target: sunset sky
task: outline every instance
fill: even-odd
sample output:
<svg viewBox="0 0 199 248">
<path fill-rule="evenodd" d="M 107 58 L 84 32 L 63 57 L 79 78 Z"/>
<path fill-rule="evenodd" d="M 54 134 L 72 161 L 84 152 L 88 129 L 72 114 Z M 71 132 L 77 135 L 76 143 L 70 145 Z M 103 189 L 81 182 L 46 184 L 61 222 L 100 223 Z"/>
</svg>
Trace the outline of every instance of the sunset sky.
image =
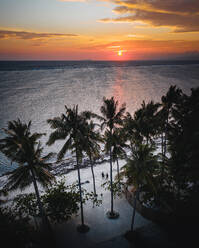
<svg viewBox="0 0 199 248">
<path fill-rule="evenodd" d="M 199 0 L 88 0 L 0 0 L 0 60 L 80 60 L 84 59 L 101 60 L 133 60 L 156 59 L 199 59 Z"/>
</svg>

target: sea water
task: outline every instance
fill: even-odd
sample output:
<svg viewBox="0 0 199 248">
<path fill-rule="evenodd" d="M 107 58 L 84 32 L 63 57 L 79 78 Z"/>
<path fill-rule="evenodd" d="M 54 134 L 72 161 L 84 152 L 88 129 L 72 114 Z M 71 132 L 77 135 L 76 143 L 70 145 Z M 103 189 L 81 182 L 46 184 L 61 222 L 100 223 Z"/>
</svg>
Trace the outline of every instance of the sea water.
<svg viewBox="0 0 199 248">
<path fill-rule="evenodd" d="M 138 109 L 143 101 L 147 102 L 152 100 L 156 102 L 161 100 L 161 96 L 165 94 L 171 85 L 175 85 L 180 88 L 188 95 L 191 88 L 199 87 L 199 62 L 195 61 L 130 61 L 118 62 L 110 61 L 106 62 L 102 61 L 22 61 L 18 62 L 0 62 L 0 129 L 6 127 L 8 121 L 15 120 L 18 118 L 25 122 L 32 121 L 31 131 L 36 132 L 47 133 L 41 140 L 44 146 L 48 139 L 51 129 L 45 120 L 59 116 L 64 112 L 65 106 L 72 107 L 78 104 L 79 111 L 90 110 L 100 115 L 100 107 L 103 102 L 103 97 L 109 98 L 113 96 L 118 100 L 120 104 L 126 102 L 128 112 L 132 114 Z M 0 154 L 0 174 L 1 174 L 11 169 L 10 162 Z M 49 147 L 45 146 L 44 152 L 58 152 L 63 142 L 57 142 Z"/>
</svg>

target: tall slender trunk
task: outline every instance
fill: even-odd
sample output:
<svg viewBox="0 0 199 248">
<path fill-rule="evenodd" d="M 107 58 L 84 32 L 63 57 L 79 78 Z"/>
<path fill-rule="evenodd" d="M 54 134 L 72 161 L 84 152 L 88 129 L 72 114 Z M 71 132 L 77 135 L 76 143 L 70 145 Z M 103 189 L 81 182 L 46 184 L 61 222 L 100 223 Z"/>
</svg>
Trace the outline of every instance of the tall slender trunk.
<svg viewBox="0 0 199 248">
<path fill-rule="evenodd" d="M 84 221 L 83 206 L 82 196 L 81 183 L 80 170 L 79 166 L 79 162 L 77 152 L 77 147 L 76 149 L 76 160 L 77 166 L 78 178 L 78 182 L 80 197 L 80 202 L 81 216 L 81 220 L 82 226 L 84 225 Z"/>
<path fill-rule="evenodd" d="M 164 165 L 165 160 L 164 149 L 164 137 L 162 132 L 161 137 L 161 148 L 162 156 L 163 160 L 162 161 L 161 176 L 161 182 L 164 178 L 163 179 L 164 176 L 164 169 L 165 163 Z"/>
<path fill-rule="evenodd" d="M 166 123 L 165 133 L 164 148 L 164 156 L 166 156 L 167 150 L 167 144 L 168 134 L 168 130 L 169 116 L 169 111 L 168 113 Z"/>
<path fill-rule="evenodd" d="M 149 142 L 149 136 L 147 134 L 146 141 L 147 146 Z"/>
<path fill-rule="evenodd" d="M 96 196 L 96 189 L 95 178 L 93 166 L 93 159 L 92 161 L 91 154 L 89 157 L 91 166 L 91 170 L 93 179 L 93 188 L 95 196 Z"/>
<path fill-rule="evenodd" d="M 30 170 L 32 175 L 33 183 L 37 199 L 37 201 L 40 213 L 42 219 L 43 227 L 49 231 L 52 232 L 52 230 L 49 222 L 44 210 L 43 205 L 41 201 L 39 192 L 38 187 L 36 180 L 35 174 L 33 169 L 32 165 L 28 165 L 30 166 Z"/>
<path fill-rule="evenodd" d="M 138 188 L 135 194 L 135 196 L 133 208 L 133 212 L 131 224 L 131 231 L 135 230 L 134 229 L 135 216 L 136 210 L 137 199 L 139 198 L 139 188 Z"/>
<path fill-rule="evenodd" d="M 117 166 L 117 170 L 118 182 L 120 183 L 119 171 L 120 171 L 118 158 L 116 155 Z"/>
<path fill-rule="evenodd" d="M 163 131 L 161 134 L 161 147 L 162 157 L 164 153 L 164 140 Z"/>
<path fill-rule="evenodd" d="M 111 213 L 113 216 L 113 189 L 112 174 L 112 148 L 110 148 L 110 177 L 111 191 Z"/>
<path fill-rule="evenodd" d="M 176 188 L 176 192 L 175 203 L 176 201 L 175 207 L 175 211 L 177 211 L 177 207 L 178 208 L 181 197 L 181 184 L 180 179 L 177 179 L 176 184 L 177 188 L 176 186 L 177 190 Z"/>
</svg>

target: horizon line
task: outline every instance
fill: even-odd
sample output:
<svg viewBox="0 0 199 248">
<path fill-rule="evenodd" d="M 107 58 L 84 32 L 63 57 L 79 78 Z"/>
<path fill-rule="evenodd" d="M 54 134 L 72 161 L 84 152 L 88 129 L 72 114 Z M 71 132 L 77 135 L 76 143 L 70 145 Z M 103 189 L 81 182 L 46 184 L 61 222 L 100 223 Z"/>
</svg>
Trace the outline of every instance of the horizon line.
<svg viewBox="0 0 199 248">
<path fill-rule="evenodd" d="M 164 58 L 160 59 L 140 59 L 132 60 L 134 59 L 128 60 L 103 60 L 85 59 L 75 60 L 57 59 L 0 59 L 0 62 L 19 62 L 28 61 L 33 62 L 33 61 L 37 62 L 42 61 L 52 61 L 57 62 L 55 61 L 72 62 L 80 62 L 84 61 L 93 62 L 125 62 L 148 61 L 199 61 L 199 58 L 170 58 L 165 59 Z"/>
</svg>

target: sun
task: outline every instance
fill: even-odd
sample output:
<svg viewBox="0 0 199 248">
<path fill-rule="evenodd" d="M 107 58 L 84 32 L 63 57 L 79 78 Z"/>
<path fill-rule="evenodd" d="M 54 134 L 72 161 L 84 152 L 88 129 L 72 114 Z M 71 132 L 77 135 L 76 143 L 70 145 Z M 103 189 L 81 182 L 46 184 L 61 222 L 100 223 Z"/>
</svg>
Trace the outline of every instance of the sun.
<svg viewBox="0 0 199 248">
<path fill-rule="evenodd" d="M 117 54 L 119 55 L 117 56 L 122 56 L 122 50 L 119 50 Z"/>
</svg>

